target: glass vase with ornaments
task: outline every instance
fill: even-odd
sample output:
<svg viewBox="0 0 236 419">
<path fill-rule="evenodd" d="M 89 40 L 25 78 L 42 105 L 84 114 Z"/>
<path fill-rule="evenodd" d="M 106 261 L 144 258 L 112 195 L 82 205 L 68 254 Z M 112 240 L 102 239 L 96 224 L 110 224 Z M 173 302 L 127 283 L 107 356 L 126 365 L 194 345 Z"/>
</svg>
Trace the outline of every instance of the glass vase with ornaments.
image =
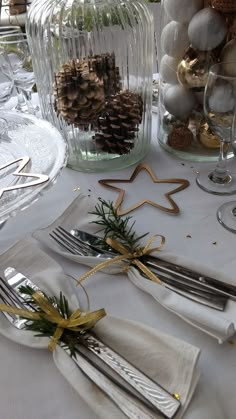
<svg viewBox="0 0 236 419">
<path fill-rule="evenodd" d="M 220 144 L 220 139 L 208 124 L 204 112 L 204 92 L 208 77 L 210 66 L 220 62 L 236 62 L 236 0 L 162 0 L 162 10 L 159 52 L 160 88 L 159 103 L 159 128 L 158 135 L 161 146 L 168 151 L 173 153 L 184 159 L 195 161 L 214 161 L 218 159 Z M 215 100 L 220 102 L 222 107 L 224 99 L 228 103 L 236 100 L 236 86 L 226 89 L 227 95 L 222 98 L 222 86 L 218 86 L 220 93 L 215 95 Z M 229 72 L 228 76 L 236 77 L 236 69 L 232 65 L 225 69 Z M 228 157 L 233 156 L 233 151 L 229 150 Z"/>
</svg>

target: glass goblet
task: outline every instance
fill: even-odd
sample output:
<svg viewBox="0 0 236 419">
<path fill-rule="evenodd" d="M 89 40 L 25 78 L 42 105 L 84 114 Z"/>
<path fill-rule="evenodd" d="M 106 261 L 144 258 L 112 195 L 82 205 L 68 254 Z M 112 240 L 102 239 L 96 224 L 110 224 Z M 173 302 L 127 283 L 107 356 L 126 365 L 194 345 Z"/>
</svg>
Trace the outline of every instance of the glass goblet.
<svg viewBox="0 0 236 419">
<path fill-rule="evenodd" d="M 233 201 L 225 202 L 218 208 L 217 213 L 217 218 L 220 223 L 221 224 L 228 230 L 234 233 L 236 233 L 236 199 Z M 235 112 L 233 120 L 232 129 L 232 146 L 235 156 L 236 154 L 236 112 Z"/>
<path fill-rule="evenodd" d="M 235 94 L 236 86 L 236 62 L 223 62 L 214 65 L 210 68 L 204 94 L 204 111 L 206 120 L 210 128 L 220 139 L 220 150 L 218 162 L 214 170 L 209 173 L 209 168 L 201 170 L 196 179 L 198 186 L 205 191 L 211 193 L 219 195 L 229 195 L 236 192 L 236 178 L 227 168 L 227 156 L 231 142 L 233 118 L 236 106 L 236 98 Z"/>
<path fill-rule="evenodd" d="M 10 62 L 12 67 L 13 73 L 14 84 L 16 88 L 18 99 L 17 105 L 15 109 L 22 112 L 26 112 L 35 113 L 33 106 L 31 103 L 31 98 L 30 94 L 26 95 L 25 92 L 30 92 L 35 82 L 30 53 L 26 35 L 22 33 L 18 33 L 2 36 L 0 36 L 0 48 L 5 54 L 8 58 Z"/>
<path fill-rule="evenodd" d="M 7 57 L 0 51 L 0 81 L 1 85 L 0 90 L 0 108 L 2 108 L 7 101 L 11 98 L 14 86 L 12 69 L 9 61 Z"/>
</svg>

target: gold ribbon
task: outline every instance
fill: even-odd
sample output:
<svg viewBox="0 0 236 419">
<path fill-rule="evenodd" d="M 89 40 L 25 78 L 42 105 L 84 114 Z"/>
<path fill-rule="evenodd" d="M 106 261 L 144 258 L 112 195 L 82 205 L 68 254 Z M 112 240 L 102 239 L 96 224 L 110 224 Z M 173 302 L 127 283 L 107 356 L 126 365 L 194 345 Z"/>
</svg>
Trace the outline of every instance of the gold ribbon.
<svg viewBox="0 0 236 419">
<path fill-rule="evenodd" d="M 91 328 L 102 318 L 106 315 L 105 309 L 101 309 L 96 311 L 83 314 L 80 309 L 76 309 L 71 315 L 68 319 L 65 319 L 49 302 L 44 296 L 41 292 L 37 291 L 32 296 L 33 300 L 37 303 L 42 312 L 35 312 L 25 309 L 20 309 L 10 306 L 4 304 L 0 304 L 0 311 L 2 311 L 18 315 L 21 317 L 26 318 L 30 320 L 39 320 L 43 318 L 48 321 L 57 325 L 55 332 L 50 341 L 48 347 L 49 351 L 53 351 L 58 343 L 65 329 L 76 332 L 87 330 Z"/>
<path fill-rule="evenodd" d="M 113 258 L 102 262 L 97 265 L 88 272 L 83 275 L 77 283 L 79 285 L 86 279 L 98 271 L 109 266 L 121 261 L 127 260 L 128 264 L 127 268 L 129 268 L 131 264 L 136 266 L 152 281 L 159 284 L 162 284 L 161 280 L 152 272 L 151 272 L 149 268 L 140 261 L 140 259 L 142 256 L 150 254 L 160 250 L 163 246 L 165 242 L 165 237 L 161 235 L 156 235 L 150 238 L 145 246 L 137 248 L 132 252 L 127 248 L 116 240 L 107 237 L 106 243 L 121 254 Z M 152 249 L 151 246 L 158 236 L 161 240 L 160 245 Z"/>
</svg>

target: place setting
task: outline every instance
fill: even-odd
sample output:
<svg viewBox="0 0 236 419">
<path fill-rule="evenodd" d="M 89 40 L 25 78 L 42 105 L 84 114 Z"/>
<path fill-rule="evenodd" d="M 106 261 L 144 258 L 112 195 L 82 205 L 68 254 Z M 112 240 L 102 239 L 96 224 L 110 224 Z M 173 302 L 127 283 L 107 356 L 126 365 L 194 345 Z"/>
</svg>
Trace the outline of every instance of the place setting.
<svg viewBox="0 0 236 419">
<path fill-rule="evenodd" d="M 0 226 L 1 242 L 0 265 L 0 338 L 4 343 L 1 354 L 2 362 L 9 365 L 9 376 L 3 383 L 8 389 L 16 373 L 11 364 L 12 359 L 5 347 L 10 348 L 17 363 L 19 376 L 24 373 L 20 357 L 29 357 L 27 377 L 34 358 L 39 370 L 43 359 L 55 368 L 45 373 L 44 386 L 53 381 L 59 371 L 64 391 L 55 396 L 64 401 L 60 413 L 51 388 L 43 406 L 35 395 L 42 378 L 29 380 L 27 392 L 34 408 L 18 414 L 13 404 L 8 408 L 3 396 L 1 402 L 5 419 L 19 415 L 19 419 L 58 417 L 90 419 L 90 413 L 102 419 L 199 419 L 233 419 L 234 411 L 230 391 L 233 371 L 232 354 L 235 349 L 236 313 L 233 242 L 236 225 L 235 177 L 236 99 L 235 25 L 236 9 L 231 1 L 165 0 L 151 7 L 143 1 L 83 4 L 77 1 L 37 0 L 30 2 L 22 0 L 22 4 L 10 4 L 16 19 L 3 24 L 0 1 Z M 155 27 L 151 10 L 156 5 L 161 12 L 160 31 Z M 76 411 L 70 409 L 70 390 L 75 397 Z M 158 74 L 153 84 L 153 70 L 158 60 Z M 222 385 L 216 380 L 225 368 Z"/>
</svg>

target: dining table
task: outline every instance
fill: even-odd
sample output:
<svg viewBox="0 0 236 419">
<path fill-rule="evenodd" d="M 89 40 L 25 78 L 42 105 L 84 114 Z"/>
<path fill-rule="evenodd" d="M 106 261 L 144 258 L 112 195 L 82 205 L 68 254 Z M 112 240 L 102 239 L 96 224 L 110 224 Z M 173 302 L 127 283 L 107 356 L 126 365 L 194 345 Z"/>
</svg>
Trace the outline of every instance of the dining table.
<svg viewBox="0 0 236 419">
<path fill-rule="evenodd" d="M 165 236 L 165 250 L 177 256 L 183 256 L 201 269 L 203 265 L 215 270 L 236 280 L 236 236 L 222 227 L 217 220 L 216 215 L 217 208 L 232 197 L 212 195 L 205 192 L 198 187 L 195 181 L 197 172 L 207 165 L 211 168 L 215 163 L 182 160 L 161 148 L 158 143 L 158 114 L 152 113 L 152 140 L 149 152 L 142 161 L 149 167 L 158 179 L 170 179 L 170 184 L 153 182 L 148 172 L 144 170 L 131 182 L 121 182 L 130 178 L 137 164 L 118 171 L 93 173 L 73 170 L 67 167 L 62 170 L 55 184 L 43 193 L 38 200 L 23 211 L 17 211 L 0 229 L 0 253 L 4 252 L 15 243 L 23 239 L 30 240 L 60 264 L 64 272 L 78 279 L 88 268 L 60 256 L 35 239 L 32 235 L 35 231 L 44 228 L 53 222 L 71 203 L 80 194 L 86 195 L 88 199 L 101 197 L 105 200 L 115 202 L 117 198 L 117 192 L 105 187 L 98 181 L 104 179 L 116 179 L 120 181 L 115 185 L 126 190 L 121 208 L 127 208 L 143 200 L 152 200 L 165 207 L 170 207 L 165 195 L 172 188 L 171 179 L 176 178 L 187 179 L 190 183 L 187 188 L 171 196 L 179 207 L 179 213 L 173 214 L 145 203 L 134 210 L 129 215 L 135 223 L 135 229 L 140 234 L 148 232 L 152 235 L 159 234 Z M 201 349 L 201 353 L 198 365 L 201 373 L 200 379 L 191 404 L 198 403 L 199 409 L 192 414 L 187 411 L 185 417 L 191 419 L 209 419 L 214 403 L 221 405 L 222 419 L 236 419 L 235 382 L 236 360 L 236 338 L 233 337 L 223 343 L 194 327 L 155 301 L 151 296 L 134 286 L 124 273 L 112 276 L 100 271 L 84 282 L 92 308 L 103 307 L 111 315 L 139 322 L 185 341 Z M 34 349 L 15 343 L 2 336 L 0 330 L 0 418 L 5 419 L 96 419 L 96 415 L 80 397 L 60 373 L 53 362 L 51 353 L 44 349 Z M 203 417 L 201 413 L 201 397 L 210 391 L 213 396 L 203 412 L 209 411 L 209 415 Z M 236 168 L 235 158 L 232 158 L 229 163 L 232 169 Z M 79 290 L 75 286 L 75 294 Z"/>
</svg>

